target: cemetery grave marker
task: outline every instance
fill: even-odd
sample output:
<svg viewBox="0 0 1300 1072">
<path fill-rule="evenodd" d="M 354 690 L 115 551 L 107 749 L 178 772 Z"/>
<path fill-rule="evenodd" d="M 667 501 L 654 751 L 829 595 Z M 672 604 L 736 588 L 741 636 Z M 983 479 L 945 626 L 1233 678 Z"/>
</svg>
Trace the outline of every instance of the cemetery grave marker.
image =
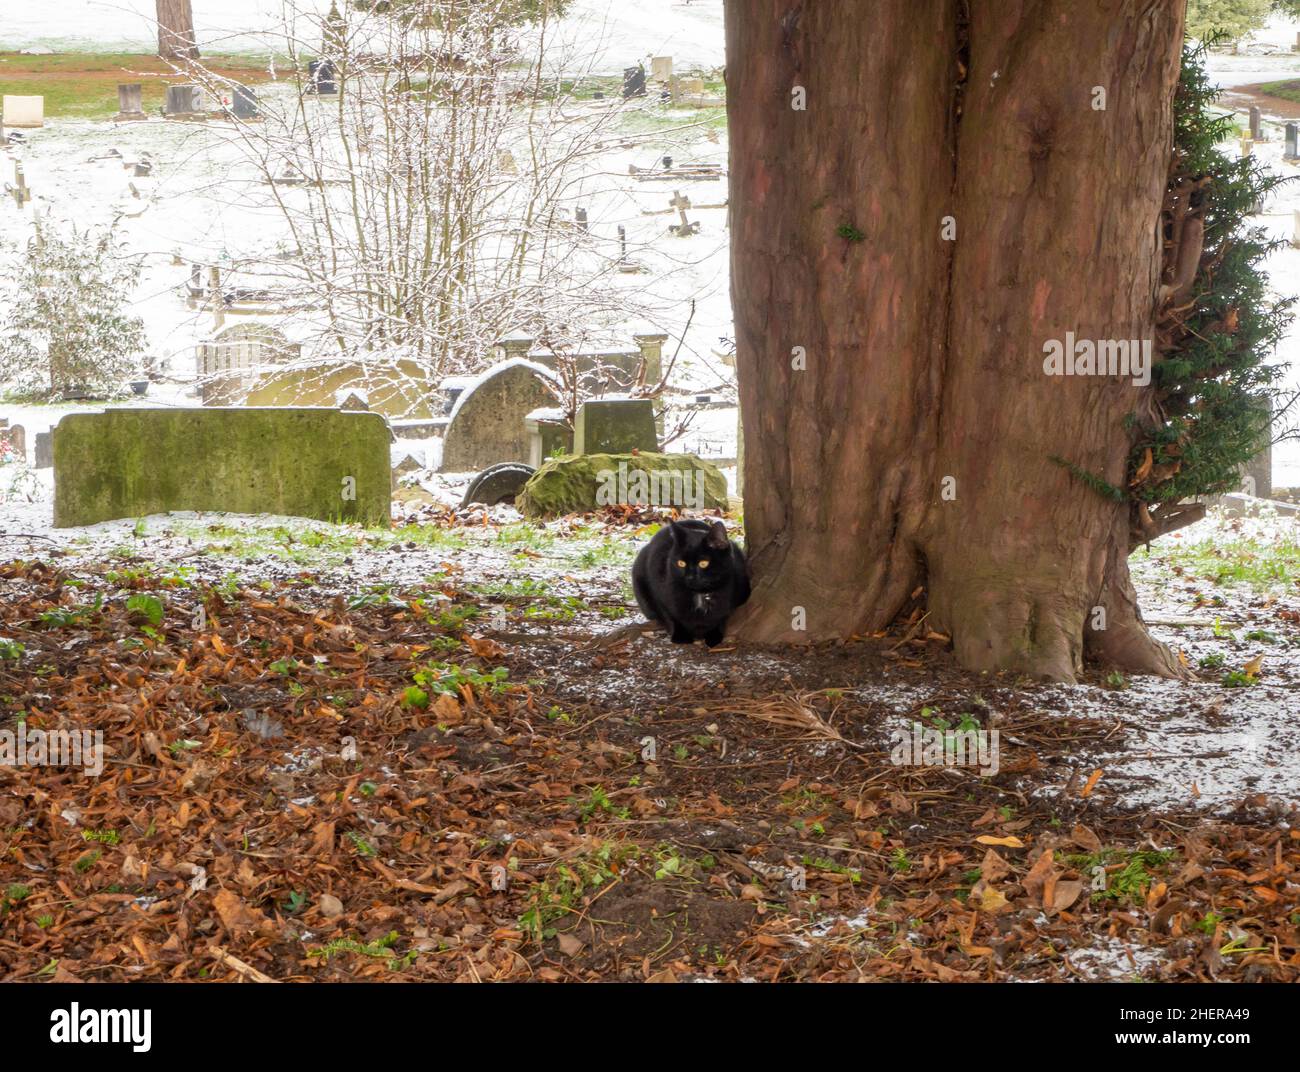
<svg viewBox="0 0 1300 1072">
<path fill-rule="evenodd" d="M 627 454 L 634 451 L 657 452 L 658 446 L 653 402 L 649 399 L 606 398 L 586 401 L 579 408 L 575 423 L 573 445 L 575 454 Z"/>
<path fill-rule="evenodd" d="M 34 443 L 34 467 L 38 469 L 52 467 L 53 463 L 52 446 L 52 432 L 36 432 Z"/>
<path fill-rule="evenodd" d="M 3 95 L 2 105 L 4 126 L 12 128 L 41 128 L 44 124 L 44 96 Z"/>
<path fill-rule="evenodd" d="M 556 384 L 554 375 L 542 365 L 518 357 L 498 364 L 489 370 L 457 399 L 444 434 L 441 472 L 476 472 L 499 462 L 526 462 L 531 454 L 525 419 L 530 412 L 555 404 L 550 385 Z"/>
<path fill-rule="evenodd" d="M 119 112 L 115 117 L 115 121 L 141 121 L 147 118 L 143 110 L 142 84 L 119 84 L 117 88 L 119 99 Z"/>
<path fill-rule="evenodd" d="M 337 94 L 337 77 L 335 65 L 330 60 L 313 60 L 308 62 L 309 86 L 309 92 L 321 96 L 331 96 Z"/>
<path fill-rule="evenodd" d="M 320 408 L 273 407 L 267 408 L 132 408 L 66 415 L 52 433 L 55 474 L 54 526 L 65 527 L 178 510 L 268 513 L 379 525 L 389 524 L 391 488 L 388 426 L 381 415 Z"/>
<path fill-rule="evenodd" d="M 233 88 L 232 96 L 233 104 L 233 114 L 235 118 L 246 121 L 259 118 L 259 112 L 257 98 L 255 91 L 248 87 L 237 83 Z"/>
<path fill-rule="evenodd" d="M 164 107 L 164 117 L 173 119 L 206 117 L 203 108 L 202 92 L 199 86 L 191 84 L 166 86 L 166 95 Z"/>
<path fill-rule="evenodd" d="M 624 99 L 635 97 L 646 96 L 646 73 L 644 67 L 639 64 L 635 67 L 625 68 L 623 72 L 623 89 L 622 94 Z"/>
<path fill-rule="evenodd" d="M 1261 140 L 1261 112 L 1259 106 L 1251 106 L 1249 110 L 1249 124 L 1250 138 L 1256 141 Z"/>
<path fill-rule="evenodd" d="M 3 434 L 7 437 L 10 449 L 19 461 L 26 465 L 27 454 L 26 433 L 24 426 L 20 424 L 16 424 L 4 430 Z"/>
<path fill-rule="evenodd" d="M 1285 125 L 1285 140 L 1284 159 L 1295 161 L 1298 155 L 1297 149 L 1298 135 L 1300 133 L 1300 126 L 1293 122 L 1290 122 Z"/>
<path fill-rule="evenodd" d="M 680 224 L 670 226 L 670 231 L 679 237 L 687 237 L 699 233 L 700 225 L 698 221 L 693 222 L 689 221 L 686 215 L 686 209 L 691 207 L 690 199 L 675 190 L 674 197 L 669 204 L 679 212 Z"/>
<path fill-rule="evenodd" d="M 651 76 L 655 81 L 668 82 L 672 79 L 672 56 L 658 56 L 651 59 Z"/>
</svg>

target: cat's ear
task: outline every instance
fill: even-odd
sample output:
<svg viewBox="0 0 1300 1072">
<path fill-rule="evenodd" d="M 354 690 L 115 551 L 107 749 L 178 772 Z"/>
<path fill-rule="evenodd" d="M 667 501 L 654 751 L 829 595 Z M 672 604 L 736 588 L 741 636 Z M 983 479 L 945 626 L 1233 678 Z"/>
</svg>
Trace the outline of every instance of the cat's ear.
<svg viewBox="0 0 1300 1072">
<path fill-rule="evenodd" d="M 676 521 L 670 521 L 668 526 L 670 534 L 674 547 L 681 548 L 687 543 L 687 530 Z"/>
<path fill-rule="evenodd" d="M 710 527 L 706 540 L 706 546 L 712 549 L 719 550 L 726 549 L 729 545 L 729 541 L 724 524 L 720 521 L 715 521 Z"/>
</svg>

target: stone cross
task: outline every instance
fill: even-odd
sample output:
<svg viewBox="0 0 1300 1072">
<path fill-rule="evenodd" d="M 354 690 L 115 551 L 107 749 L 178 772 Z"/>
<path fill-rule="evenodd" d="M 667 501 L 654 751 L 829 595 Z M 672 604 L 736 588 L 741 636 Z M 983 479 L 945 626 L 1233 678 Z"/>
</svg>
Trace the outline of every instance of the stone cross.
<svg viewBox="0 0 1300 1072">
<path fill-rule="evenodd" d="M 700 225 L 698 221 L 693 222 L 689 221 L 686 215 L 686 209 L 691 207 L 690 199 L 675 190 L 673 198 L 670 202 L 671 207 L 677 209 L 681 223 L 671 226 L 670 231 L 680 237 L 686 237 L 699 232 Z"/>
</svg>

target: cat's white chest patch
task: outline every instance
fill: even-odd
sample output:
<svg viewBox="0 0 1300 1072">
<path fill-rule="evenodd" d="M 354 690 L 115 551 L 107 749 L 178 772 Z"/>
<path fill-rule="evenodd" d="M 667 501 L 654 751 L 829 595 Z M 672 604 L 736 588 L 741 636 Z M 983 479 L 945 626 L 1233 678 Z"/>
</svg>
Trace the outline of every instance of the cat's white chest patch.
<svg viewBox="0 0 1300 1072">
<path fill-rule="evenodd" d="M 711 608 L 711 593 L 695 593 L 693 597 L 693 609 L 699 613 L 705 613 Z"/>
</svg>

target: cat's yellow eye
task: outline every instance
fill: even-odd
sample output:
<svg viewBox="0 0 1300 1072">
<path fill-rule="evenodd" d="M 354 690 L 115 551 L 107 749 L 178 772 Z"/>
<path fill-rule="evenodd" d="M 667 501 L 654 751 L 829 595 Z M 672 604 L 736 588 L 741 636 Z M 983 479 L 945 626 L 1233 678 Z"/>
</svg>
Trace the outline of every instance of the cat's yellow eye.
<svg viewBox="0 0 1300 1072">
<path fill-rule="evenodd" d="M 676 565 L 680 568 L 685 568 L 687 564 L 685 560 L 678 560 Z"/>
<path fill-rule="evenodd" d="M 709 564 L 709 559 L 702 559 L 698 561 L 698 566 L 701 568 L 707 568 Z"/>
</svg>

